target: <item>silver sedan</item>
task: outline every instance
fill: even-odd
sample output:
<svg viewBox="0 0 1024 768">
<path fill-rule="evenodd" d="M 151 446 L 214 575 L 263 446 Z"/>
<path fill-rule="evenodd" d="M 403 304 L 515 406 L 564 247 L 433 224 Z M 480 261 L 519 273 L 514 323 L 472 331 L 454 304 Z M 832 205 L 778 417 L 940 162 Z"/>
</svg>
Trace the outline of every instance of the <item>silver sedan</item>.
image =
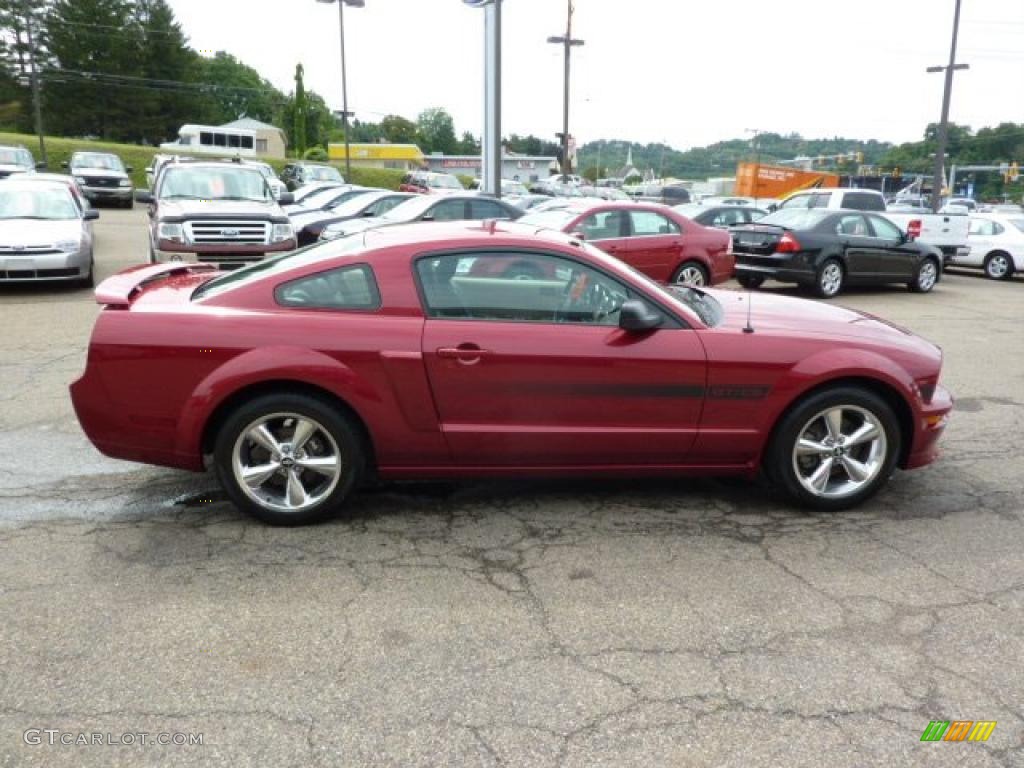
<svg viewBox="0 0 1024 768">
<path fill-rule="evenodd" d="M 64 183 L 9 179 L 0 182 L 0 282 L 27 282 L 41 280 L 61 280 L 89 286 L 93 285 L 93 244 L 92 221 L 99 217 L 98 211 L 82 206 Z"/>
</svg>

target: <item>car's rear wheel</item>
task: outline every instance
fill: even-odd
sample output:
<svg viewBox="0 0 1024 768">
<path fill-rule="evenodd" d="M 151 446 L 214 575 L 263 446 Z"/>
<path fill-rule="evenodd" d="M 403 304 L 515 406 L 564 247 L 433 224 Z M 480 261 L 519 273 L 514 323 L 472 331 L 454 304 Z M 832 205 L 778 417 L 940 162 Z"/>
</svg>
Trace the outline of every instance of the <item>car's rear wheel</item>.
<svg viewBox="0 0 1024 768">
<path fill-rule="evenodd" d="M 688 284 L 700 287 L 705 286 L 709 284 L 709 278 L 707 270 L 703 265 L 696 261 L 691 260 L 683 263 L 678 269 L 671 282 L 678 284 Z"/>
<path fill-rule="evenodd" d="M 1013 274 L 1013 263 L 1008 253 L 1000 251 L 990 253 L 986 257 L 983 266 L 986 276 L 992 279 L 1008 279 Z"/>
<path fill-rule="evenodd" d="M 842 266 L 837 259 L 828 259 L 819 268 L 816 274 L 815 291 L 818 296 L 824 298 L 831 298 L 839 294 L 843 287 L 845 275 Z"/>
<path fill-rule="evenodd" d="M 748 290 L 754 290 L 760 287 L 764 282 L 765 278 L 757 275 L 741 275 L 736 278 L 741 287 Z"/>
<path fill-rule="evenodd" d="M 940 269 L 937 261 L 931 258 L 925 258 L 918 266 L 915 271 L 912 279 L 908 284 L 911 291 L 918 293 L 923 293 L 930 292 L 938 281 L 940 272 Z"/>
<path fill-rule="evenodd" d="M 301 394 L 275 394 L 259 397 L 241 406 L 228 417 L 217 435 L 214 456 L 217 476 L 226 493 L 238 507 L 266 523 L 274 525 L 299 525 L 320 521 L 335 512 L 361 478 L 366 462 L 365 452 L 359 431 L 347 416 L 321 399 Z"/>
<path fill-rule="evenodd" d="M 89 268 L 87 275 L 79 280 L 79 286 L 83 288 L 91 288 L 95 286 L 94 263 L 94 257 L 90 253 Z"/>
<path fill-rule="evenodd" d="M 783 417 L 774 434 L 766 459 L 766 473 L 786 496 L 800 505 L 824 511 L 833 511 L 853 507 L 874 495 L 892 475 L 901 446 L 901 436 L 898 422 L 890 406 L 871 391 L 850 387 L 839 387 L 812 394 Z"/>
</svg>

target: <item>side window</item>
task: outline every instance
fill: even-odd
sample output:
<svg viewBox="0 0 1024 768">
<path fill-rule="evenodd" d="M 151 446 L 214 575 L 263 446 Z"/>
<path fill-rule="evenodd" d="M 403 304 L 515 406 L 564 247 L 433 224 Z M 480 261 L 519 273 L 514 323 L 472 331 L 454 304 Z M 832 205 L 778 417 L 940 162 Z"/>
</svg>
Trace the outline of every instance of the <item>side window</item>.
<svg viewBox="0 0 1024 768">
<path fill-rule="evenodd" d="M 366 264 L 343 267 L 311 275 L 279 285 L 275 290 L 275 298 L 278 304 L 288 307 L 348 310 L 371 310 L 379 308 L 381 301 L 378 287 L 372 269 Z"/>
<path fill-rule="evenodd" d="M 425 302 L 425 311 L 430 318 L 455 318 L 491 321 L 542 323 L 565 323 L 616 326 L 621 305 L 635 295 L 619 282 L 587 266 L 563 257 L 536 253 L 485 253 L 457 254 L 423 258 L 416 262 L 416 270 Z"/>
<path fill-rule="evenodd" d="M 749 220 L 748 216 L 748 212 L 739 207 L 723 209 L 717 212 L 711 222 L 711 226 L 718 227 L 725 227 L 737 224 L 744 223 Z"/>
<path fill-rule="evenodd" d="M 863 217 L 859 215 L 846 215 L 840 217 L 836 225 L 836 234 L 851 236 L 869 236 L 868 229 Z"/>
<path fill-rule="evenodd" d="M 807 208 L 828 208 L 831 198 L 831 193 L 816 193 L 809 196 Z"/>
<path fill-rule="evenodd" d="M 887 220 L 877 216 L 868 217 L 876 237 L 891 240 L 898 240 L 902 239 L 902 234 L 899 228 L 893 223 Z"/>
<path fill-rule="evenodd" d="M 666 217 L 658 213 L 650 211 L 630 211 L 632 230 L 632 236 L 644 236 L 678 234 L 680 230 L 677 224 Z"/>
<path fill-rule="evenodd" d="M 852 192 L 850 193 L 845 193 L 843 197 L 842 207 L 855 210 L 874 211 L 885 211 L 885 203 L 881 196 L 860 192 Z"/>
<path fill-rule="evenodd" d="M 200 144 L 204 146 L 212 146 L 214 142 L 213 134 L 209 132 L 200 132 Z"/>
<path fill-rule="evenodd" d="M 984 219 L 971 219 L 969 222 L 969 235 L 985 236 L 989 236 L 994 234 L 992 222 Z"/>
<path fill-rule="evenodd" d="M 375 216 L 379 216 L 387 212 L 405 199 L 398 197 L 381 198 L 366 208 L 366 212 Z"/>
<path fill-rule="evenodd" d="M 990 222 L 992 229 L 992 234 L 997 235 L 1002 234 L 1006 229 L 1000 224 L 996 222 Z"/>
<path fill-rule="evenodd" d="M 480 199 L 470 201 L 470 214 L 469 218 L 474 220 L 483 219 L 508 219 L 510 214 L 500 205 L 492 200 Z"/>
<path fill-rule="evenodd" d="M 582 232 L 588 241 L 619 238 L 624 236 L 625 212 L 613 210 L 599 212 L 586 217 L 577 228 Z"/>
<path fill-rule="evenodd" d="M 456 200 L 444 200 L 435 205 L 424 214 L 425 217 L 430 217 L 430 220 L 439 221 L 445 221 L 462 220 L 466 218 L 465 207 L 465 200 L 458 199 Z"/>
</svg>

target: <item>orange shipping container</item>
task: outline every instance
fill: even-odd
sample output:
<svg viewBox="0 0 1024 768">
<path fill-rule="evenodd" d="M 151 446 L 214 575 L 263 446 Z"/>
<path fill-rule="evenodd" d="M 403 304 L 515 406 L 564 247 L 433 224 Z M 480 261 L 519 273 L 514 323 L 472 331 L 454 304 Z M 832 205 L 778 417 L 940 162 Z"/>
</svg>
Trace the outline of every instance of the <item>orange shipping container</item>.
<svg viewBox="0 0 1024 768">
<path fill-rule="evenodd" d="M 754 163 L 740 163 L 737 167 L 736 182 L 734 194 L 747 197 L 780 199 L 800 190 L 819 187 L 837 187 L 841 178 L 836 174 L 821 172 L 805 171 L 783 166 L 778 166 Z"/>
</svg>

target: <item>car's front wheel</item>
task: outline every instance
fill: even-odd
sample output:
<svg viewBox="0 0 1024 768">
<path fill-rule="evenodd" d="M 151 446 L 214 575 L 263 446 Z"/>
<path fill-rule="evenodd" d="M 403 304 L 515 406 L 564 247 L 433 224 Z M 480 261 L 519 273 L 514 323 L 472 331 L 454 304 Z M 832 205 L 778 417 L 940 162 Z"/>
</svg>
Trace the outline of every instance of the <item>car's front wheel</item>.
<svg viewBox="0 0 1024 768">
<path fill-rule="evenodd" d="M 856 506 L 875 494 L 892 474 L 900 452 L 901 436 L 898 422 L 890 406 L 876 394 L 859 388 L 839 387 L 812 394 L 785 415 L 775 431 L 766 459 L 765 473 L 785 495 L 800 505 L 824 511 L 836 511 Z"/>
<path fill-rule="evenodd" d="M 998 280 L 1007 279 L 1012 275 L 1013 269 L 1013 265 L 1012 261 L 1007 253 L 1001 251 L 997 251 L 987 255 L 983 265 L 984 271 L 987 277 Z"/>
<path fill-rule="evenodd" d="M 227 418 L 217 435 L 214 454 L 216 472 L 223 489 L 239 508 L 271 525 L 300 525 L 319 521 L 334 513 L 362 477 L 366 461 L 363 444 L 358 430 L 348 417 L 324 400 L 303 394 L 273 394 L 256 398 L 240 407 Z"/>
<path fill-rule="evenodd" d="M 764 278 L 758 275 L 741 275 L 737 277 L 737 281 L 742 288 L 749 290 L 754 290 L 760 287 L 764 282 Z"/>
<path fill-rule="evenodd" d="M 705 286 L 709 284 L 709 278 L 707 270 L 703 265 L 696 261 L 691 260 L 683 263 L 676 272 L 673 278 L 672 282 L 676 284 L 688 284 L 700 287 Z"/>
</svg>

